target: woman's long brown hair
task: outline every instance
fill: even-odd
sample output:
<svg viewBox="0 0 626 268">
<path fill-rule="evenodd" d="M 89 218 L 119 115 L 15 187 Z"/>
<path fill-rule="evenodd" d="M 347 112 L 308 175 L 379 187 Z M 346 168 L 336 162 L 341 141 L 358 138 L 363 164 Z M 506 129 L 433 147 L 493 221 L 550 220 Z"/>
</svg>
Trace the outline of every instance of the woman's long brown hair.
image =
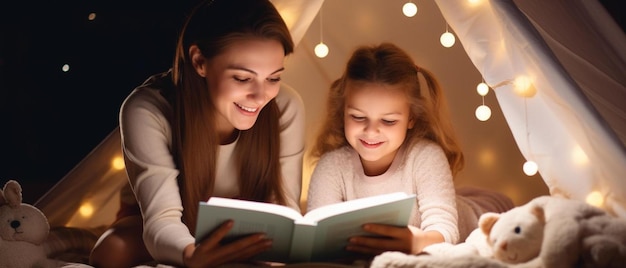
<svg viewBox="0 0 626 268">
<path fill-rule="evenodd" d="M 205 59 L 210 60 L 224 51 L 228 46 L 245 38 L 258 38 L 276 40 L 282 44 L 285 55 L 292 54 L 294 46 L 290 33 L 281 16 L 272 4 L 266 0 L 208 0 L 196 7 L 187 20 L 179 37 L 172 73 L 174 88 L 168 95 L 173 106 L 172 131 L 175 160 L 180 172 L 178 179 L 183 207 L 183 221 L 194 234 L 199 201 L 205 201 L 213 194 L 219 145 L 219 139 L 215 124 L 216 111 L 211 101 L 211 90 L 204 79 L 198 75 L 192 65 L 188 52 L 191 45 L 197 45 Z M 256 122 L 251 129 L 240 132 L 235 152 L 239 178 L 240 197 L 243 199 L 286 204 L 279 159 L 280 143 L 279 137 L 280 129 L 279 121 L 280 112 L 274 99 L 262 109 Z"/>
<path fill-rule="evenodd" d="M 312 149 L 309 153 L 315 162 L 325 153 L 339 148 L 348 145 L 344 130 L 344 115 L 346 88 L 348 84 L 358 87 L 358 83 L 382 83 L 392 85 L 404 85 L 405 93 L 410 106 L 411 117 L 415 122 L 414 128 L 407 130 L 406 143 L 413 144 L 424 138 L 435 142 L 441 146 L 447 158 L 454 176 L 464 167 L 464 157 L 455 135 L 447 113 L 447 104 L 441 87 L 431 72 L 421 67 L 417 67 L 409 55 L 398 47 L 390 43 L 383 43 L 377 46 L 361 46 L 354 51 L 348 62 L 343 75 L 332 83 L 327 101 L 327 115 Z M 418 77 L 419 72 L 423 75 L 426 85 L 427 92 L 422 92 L 420 81 Z"/>
</svg>

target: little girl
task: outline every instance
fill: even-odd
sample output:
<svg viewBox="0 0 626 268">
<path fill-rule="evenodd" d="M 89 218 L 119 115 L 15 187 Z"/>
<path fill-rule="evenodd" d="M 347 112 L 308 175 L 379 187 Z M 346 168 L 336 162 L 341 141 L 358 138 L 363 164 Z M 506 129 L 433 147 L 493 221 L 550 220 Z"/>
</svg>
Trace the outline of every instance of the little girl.
<svg viewBox="0 0 626 268">
<path fill-rule="evenodd" d="M 463 167 L 464 157 L 446 113 L 446 106 L 442 90 L 431 72 L 417 66 L 406 52 L 391 43 L 383 43 L 377 46 L 360 47 L 353 53 L 342 76 L 332 84 L 328 99 L 328 115 L 311 153 L 312 157 L 318 161 L 312 175 L 308 193 L 307 210 L 334 203 L 376 195 L 399 191 L 416 194 L 416 204 L 409 227 L 400 227 L 376 224 L 367 224 L 363 227 L 365 231 L 386 237 L 356 236 L 350 240 L 346 250 L 373 255 L 388 251 L 400 251 L 406 253 L 419 253 L 426 246 L 441 242 L 457 243 L 460 239 L 458 224 L 457 199 L 453 177 Z M 425 84 L 420 82 L 417 74 L 422 74 Z M 512 207 L 512 203 L 499 210 L 504 211 Z"/>
</svg>

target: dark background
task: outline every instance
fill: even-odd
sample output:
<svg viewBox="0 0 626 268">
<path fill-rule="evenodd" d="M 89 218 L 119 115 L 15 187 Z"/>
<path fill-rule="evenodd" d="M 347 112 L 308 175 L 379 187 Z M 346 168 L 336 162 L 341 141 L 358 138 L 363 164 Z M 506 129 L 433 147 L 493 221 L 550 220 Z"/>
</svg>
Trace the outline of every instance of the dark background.
<svg viewBox="0 0 626 268">
<path fill-rule="evenodd" d="M 75 166 L 117 126 L 119 108 L 126 95 L 150 75 L 167 69 L 171 64 L 177 34 L 189 11 L 199 0 L 187 1 L 83 1 L 45 1 L 12 1 L 10 9 L 5 2 L 0 9 L 0 152 L 0 188 L 10 179 L 15 179 L 22 185 L 24 202 L 33 203 Z M 92 22 L 87 18 L 93 11 L 97 16 Z M 68 72 L 61 71 L 64 64 L 69 64 L 70 68 Z"/>
<path fill-rule="evenodd" d="M 170 0 L 148 1 L 144 0 L 112 1 L 99 0 L 51 1 L 11 1 L 10 7 L 5 2 L 0 9 L 0 155 L 0 188 L 8 179 L 16 179 L 23 187 L 24 203 L 33 203 L 75 166 L 117 126 L 119 107 L 128 93 L 152 74 L 166 70 L 171 64 L 177 34 L 188 12 L 199 0 L 174 1 Z M 624 9 L 618 6 L 620 0 L 605 0 L 601 1 L 620 25 L 624 26 Z M 69 64 L 70 68 L 68 72 L 61 71 L 63 64 Z M 87 20 L 92 11 L 97 15 L 94 21 Z"/>
</svg>

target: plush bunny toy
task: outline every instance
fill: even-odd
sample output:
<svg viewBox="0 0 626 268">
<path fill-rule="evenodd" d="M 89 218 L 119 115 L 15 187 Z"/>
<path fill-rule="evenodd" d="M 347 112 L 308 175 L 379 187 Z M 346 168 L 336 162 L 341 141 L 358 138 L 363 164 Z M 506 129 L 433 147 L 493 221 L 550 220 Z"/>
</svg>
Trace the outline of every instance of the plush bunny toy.
<svg viewBox="0 0 626 268">
<path fill-rule="evenodd" d="M 0 191 L 0 267 L 58 267 L 58 262 L 47 258 L 44 248 L 42 244 L 46 239 L 48 235 L 50 227 L 46 217 L 40 210 L 33 206 L 22 202 L 21 186 L 18 182 L 11 180 L 5 184 L 3 191 Z"/>
</svg>

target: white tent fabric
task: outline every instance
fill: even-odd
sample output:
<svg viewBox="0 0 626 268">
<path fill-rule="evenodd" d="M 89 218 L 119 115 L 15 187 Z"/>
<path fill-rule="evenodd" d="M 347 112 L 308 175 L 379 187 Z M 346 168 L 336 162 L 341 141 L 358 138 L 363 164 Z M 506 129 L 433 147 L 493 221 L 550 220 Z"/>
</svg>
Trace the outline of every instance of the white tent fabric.
<svg viewBox="0 0 626 268">
<path fill-rule="evenodd" d="M 617 134 L 624 135 L 623 126 L 625 121 L 623 104 L 626 85 L 624 81 L 625 66 L 624 50 L 626 44 L 622 30 L 614 28 L 610 37 L 600 39 L 600 48 L 614 48 L 586 51 L 592 55 L 583 54 L 586 43 L 562 33 L 574 26 L 574 35 L 581 37 L 586 28 L 580 29 L 551 13 L 545 13 L 541 18 L 554 17 L 552 23 L 541 24 L 544 36 L 554 44 L 564 61 L 584 63 L 570 68 L 571 74 L 567 72 L 522 11 L 511 1 L 480 2 L 481 7 L 471 9 L 450 1 L 436 1 L 445 18 L 458 35 L 468 55 L 489 85 L 503 85 L 494 89 L 500 105 L 521 152 L 527 159 L 535 161 L 551 193 L 585 201 L 589 193 L 596 191 L 604 197 L 606 210 L 626 218 L 626 186 L 622 176 L 626 173 L 626 156 L 623 143 L 618 139 Z M 591 1 L 535 1 L 535 5 L 527 4 L 528 13 L 537 15 L 540 10 L 560 10 L 578 14 L 576 21 L 595 23 L 597 14 L 604 11 L 600 5 Z M 534 96 L 526 98 L 516 94 L 510 81 L 521 75 L 529 76 L 537 92 Z M 611 117 L 617 116 L 618 120 L 613 124 L 621 127 L 615 133 L 595 107 L 600 107 Z M 586 59 L 593 59 L 597 55 L 609 59 L 608 64 L 596 66 Z M 596 106 L 586 96 L 579 86 L 578 81 L 585 86 L 587 93 L 595 98 Z M 621 103 L 614 103 L 620 100 L 616 95 L 622 95 Z M 590 37 L 602 37 L 600 32 Z M 613 43 L 603 41 L 612 39 Z"/>
<path fill-rule="evenodd" d="M 604 207 L 613 214 L 626 218 L 626 182 L 622 179 L 626 171 L 625 127 L 626 63 L 626 42 L 623 31 L 619 29 L 597 2 L 584 0 L 566 1 L 531 0 L 515 2 L 508 0 L 487 0 L 461 1 L 435 0 L 436 6 L 454 32 L 471 62 L 487 84 L 493 88 L 507 124 L 523 157 L 538 163 L 539 173 L 552 194 L 583 200 L 594 190 L 604 197 Z M 119 200 L 119 190 L 126 181 L 124 170 L 116 168 L 112 161 L 121 156 L 118 129 L 114 129 L 111 134 L 57 184 L 35 204 L 48 216 L 51 226 L 69 226 L 96 228 L 109 224 L 114 219 Z M 304 42 L 319 11 L 329 12 L 327 5 L 365 5 L 376 1 L 274 0 L 291 29 L 298 50 L 309 49 Z M 515 93 L 511 81 L 522 74 L 530 77 L 537 94 L 526 99 Z M 322 81 L 326 88 L 334 78 L 335 72 L 321 70 L 321 64 L 315 64 L 304 74 Z M 326 91 L 294 85 L 300 81 L 292 76 L 283 80 L 304 94 L 322 94 Z M 309 120 L 311 113 L 321 109 L 307 105 L 307 120 L 313 125 L 317 120 Z M 351 48 L 362 43 L 350 43 L 351 37 L 341 36 L 345 46 Z M 369 26 L 373 27 L 383 22 L 381 18 L 369 18 Z M 297 69 L 297 55 L 289 60 L 290 70 Z M 564 16 L 557 19 L 551 9 L 557 10 Z M 364 19 L 347 16 L 341 20 Z M 332 67 L 341 70 L 343 62 Z M 382 1 L 387 4 L 406 1 Z"/>
<path fill-rule="evenodd" d="M 52 188 L 34 204 L 48 217 L 49 224 L 53 227 L 58 226 L 77 227 L 91 229 L 97 229 L 107 226 L 112 223 L 119 208 L 120 191 L 127 182 L 126 171 L 113 164 L 121 159 L 122 155 L 119 128 L 116 128 L 87 156 Z"/>
</svg>

